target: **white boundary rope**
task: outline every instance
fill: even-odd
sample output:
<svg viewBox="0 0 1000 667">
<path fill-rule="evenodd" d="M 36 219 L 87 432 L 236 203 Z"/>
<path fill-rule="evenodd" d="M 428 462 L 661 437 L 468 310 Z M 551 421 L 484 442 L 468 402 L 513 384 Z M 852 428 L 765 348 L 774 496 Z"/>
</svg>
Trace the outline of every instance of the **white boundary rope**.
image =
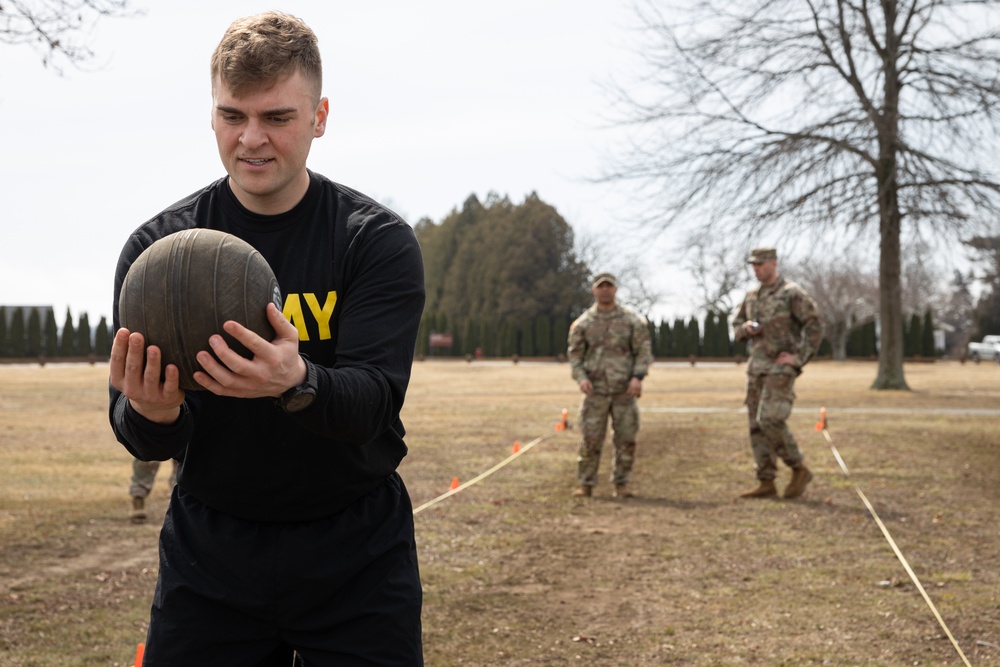
<svg viewBox="0 0 1000 667">
<path fill-rule="evenodd" d="M 827 427 L 826 410 L 824 406 L 820 410 L 820 420 L 815 427 L 822 432 L 831 449 L 833 454 L 845 476 L 851 483 L 867 509 L 884 535 L 896 556 L 928 605 L 940 626 L 944 631 L 956 651 L 966 666 L 971 667 L 970 663 L 921 583 L 870 502 L 860 488 L 852 479 L 847 466 L 833 442 Z"/>
<path fill-rule="evenodd" d="M 475 484 L 498 471 L 529 450 L 544 440 L 549 436 L 541 436 L 518 448 L 520 449 L 505 459 L 491 468 L 472 479 L 427 502 L 413 510 L 414 515 Z"/>
</svg>

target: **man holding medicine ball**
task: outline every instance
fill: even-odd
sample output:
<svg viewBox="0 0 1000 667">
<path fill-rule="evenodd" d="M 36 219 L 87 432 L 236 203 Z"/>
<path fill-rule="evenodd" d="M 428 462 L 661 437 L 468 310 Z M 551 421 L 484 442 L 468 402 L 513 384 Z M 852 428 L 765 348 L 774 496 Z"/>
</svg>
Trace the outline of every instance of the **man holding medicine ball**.
<svg viewBox="0 0 1000 667">
<path fill-rule="evenodd" d="M 365 196 L 306 169 L 311 142 L 325 133 L 330 103 L 321 95 L 322 71 L 316 36 L 300 19 L 271 11 L 235 21 L 212 55 L 212 125 L 227 176 L 178 202 L 139 227 L 125 243 L 116 271 L 114 312 L 118 328 L 119 292 L 132 261 L 157 239 L 188 228 L 210 228 L 232 234 L 250 243 L 272 267 L 284 297 L 283 310 L 267 303 L 267 317 L 277 336 L 270 342 L 232 320 L 222 327 L 254 355 L 248 360 L 229 347 L 221 335 L 212 335 L 196 358 L 202 370 L 193 375 L 204 391 L 180 390 L 176 365 L 161 366 L 161 350 L 146 345 L 141 333 L 117 329 L 110 361 L 110 420 L 116 436 L 131 454 L 143 460 L 183 459 L 160 539 L 160 567 L 144 655 L 146 666 L 209 664 L 219 667 L 289 663 L 292 648 L 306 666 L 422 665 L 421 593 L 410 500 L 396 469 L 407 450 L 399 417 L 409 379 L 424 296 L 422 258 L 412 230 L 400 217 Z"/>
</svg>

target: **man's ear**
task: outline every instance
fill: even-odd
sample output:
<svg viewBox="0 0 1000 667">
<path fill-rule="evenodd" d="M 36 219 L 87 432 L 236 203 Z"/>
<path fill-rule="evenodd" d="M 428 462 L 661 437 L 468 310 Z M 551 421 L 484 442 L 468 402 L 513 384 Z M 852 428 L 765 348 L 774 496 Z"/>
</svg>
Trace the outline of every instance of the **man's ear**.
<svg viewBox="0 0 1000 667">
<path fill-rule="evenodd" d="M 320 137 L 324 135 L 329 114 L 329 99 L 324 97 L 320 101 L 315 113 L 316 115 L 316 120 L 314 138 Z"/>
</svg>

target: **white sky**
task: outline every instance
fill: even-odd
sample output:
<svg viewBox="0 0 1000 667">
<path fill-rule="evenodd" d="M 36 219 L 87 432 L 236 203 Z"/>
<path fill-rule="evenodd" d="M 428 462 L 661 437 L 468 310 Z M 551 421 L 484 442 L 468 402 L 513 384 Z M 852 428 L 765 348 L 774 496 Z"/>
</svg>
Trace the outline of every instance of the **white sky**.
<svg viewBox="0 0 1000 667">
<path fill-rule="evenodd" d="M 607 0 L 406 1 L 395 0 L 263 3 L 255 1 L 135 0 L 144 17 L 100 21 L 91 42 L 97 56 L 89 72 L 66 67 L 63 78 L 42 66 L 39 55 L 28 47 L 0 46 L 0 305 L 54 305 L 59 323 L 66 309 L 88 313 L 92 323 L 110 315 L 115 262 L 124 240 L 134 228 L 170 204 L 224 174 L 209 125 L 210 104 L 209 57 L 228 24 L 239 16 L 276 8 L 302 17 L 317 33 L 324 58 L 326 94 L 332 102 L 327 134 L 314 142 L 309 167 L 385 202 L 413 223 L 425 216 L 438 222 L 473 193 L 483 199 L 491 189 L 519 203 L 531 190 L 556 207 L 579 234 L 626 233 L 625 189 L 589 184 L 622 131 L 606 129 L 611 107 L 599 84 L 627 74 L 636 60 L 628 29 L 634 22 L 627 2 Z M 661 309 L 687 316 L 692 307 L 675 277 L 651 280 L 665 294 Z M 642 258 L 656 277 L 666 265 L 666 241 Z"/>
</svg>

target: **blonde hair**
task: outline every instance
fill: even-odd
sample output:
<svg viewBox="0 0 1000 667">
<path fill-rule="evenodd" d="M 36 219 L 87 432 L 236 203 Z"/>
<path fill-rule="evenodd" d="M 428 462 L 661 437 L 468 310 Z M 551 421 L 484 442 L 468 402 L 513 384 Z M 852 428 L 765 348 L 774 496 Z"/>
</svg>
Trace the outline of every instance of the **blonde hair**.
<svg viewBox="0 0 1000 667">
<path fill-rule="evenodd" d="M 212 86 L 218 81 L 226 84 L 235 95 L 240 96 L 269 86 L 299 70 L 314 85 L 315 99 L 319 102 L 322 86 L 322 64 L 315 33 L 299 18 L 279 12 L 267 12 L 235 20 L 230 26 L 211 57 Z"/>
</svg>

